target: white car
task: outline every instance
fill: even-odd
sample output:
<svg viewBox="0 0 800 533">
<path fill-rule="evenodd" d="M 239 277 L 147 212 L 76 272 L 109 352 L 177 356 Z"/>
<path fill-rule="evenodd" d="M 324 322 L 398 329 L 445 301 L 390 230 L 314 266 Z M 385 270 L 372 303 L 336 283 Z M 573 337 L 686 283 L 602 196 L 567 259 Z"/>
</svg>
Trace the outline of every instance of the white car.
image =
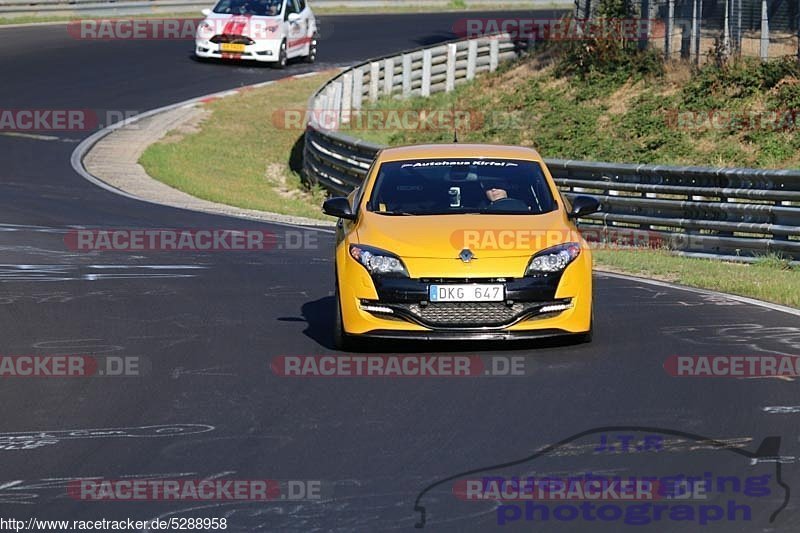
<svg viewBox="0 0 800 533">
<path fill-rule="evenodd" d="M 316 61 L 318 35 L 316 19 L 306 0 L 220 0 L 214 8 L 203 10 L 204 19 L 197 28 L 195 53 L 198 58 L 249 60 L 272 63 L 279 68 L 285 67 L 289 59 L 301 57 L 310 62 Z"/>
</svg>

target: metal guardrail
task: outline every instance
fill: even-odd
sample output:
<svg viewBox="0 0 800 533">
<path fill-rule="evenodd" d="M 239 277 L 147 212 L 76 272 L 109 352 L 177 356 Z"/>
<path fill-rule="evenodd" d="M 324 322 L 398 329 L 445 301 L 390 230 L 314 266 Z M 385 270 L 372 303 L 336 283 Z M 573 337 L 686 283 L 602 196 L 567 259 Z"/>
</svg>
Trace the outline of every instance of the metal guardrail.
<svg viewBox="0 0 800 533">
<path fill-rule="evenodd" d="M 304 153 L 305 176 L 312 183 L 317 183 L 334 193 L 347 193 L 359 184 L 364 177 L 375 155 L 383 146 L 351 137 L 335 130 L 342 124 L 346 124 L 352 112 L 361 109 L 364 101 L 376 102 L 381 96 L 398 95 L 402 97 L 423 96 L 454 89 L 456 85 L 472 79 L 481 72 L 494 71 L 500 63 L 517 57 L 524 48 L 524 43 L 514 42 L 506 35 L 450 42 L 431 47 L 408 51 L 402 54 L 370 60 L 344 71 L 321 87 L 308 101 L 309 118 Z"/>
<path fill-rule="evenodd" d="M 797 259 L 800 255 L 800 170 L 772 170 L 640 165 L 560 160 L 546 160 L 549 170 L 567 199 L 583 193 L 598 196 L 602 204 L 602 212 L 582 220 L 581 227 L 607 238 L 632 230 L 657 237 L 688 253 L 750 256 L 773 252 Z M 339 125 L 347 122 L 348 115 L 362 106 L 364 101 L 374 102 L 381 96 L 424 96 L 441 91 L 448 91 L 481 72 L 494 70 L 500 62 L 517 57 L 523 47 L 506 36 L 453 42 L 368 61 L 343 72 L 322 86 L 310 99 L 304 154 L 304 178 L 311 183 L 320 185 L 333 194 L 346 194 L 361 183 L 377 153 L 383 146 L 357 139 L 337 131 Z M 319 123 L 320 110 L 326 110 L 324 124 Z M 337 114 L 331 121 L 330 109 Z"/>
</svg>

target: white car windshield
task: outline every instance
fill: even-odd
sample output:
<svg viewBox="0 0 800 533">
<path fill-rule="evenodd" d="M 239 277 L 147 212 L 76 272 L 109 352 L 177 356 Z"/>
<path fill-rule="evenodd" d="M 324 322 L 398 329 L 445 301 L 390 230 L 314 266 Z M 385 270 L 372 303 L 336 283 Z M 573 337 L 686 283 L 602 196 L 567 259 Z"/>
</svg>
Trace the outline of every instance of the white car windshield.
<svg viewBox="0 0 800 533">
<path fill-rule="evenodd" d="M 214 7 L 213 12 L 219 14 L 247 15 L 260 16 L 276 16 L 281 15 L 283 0 L 222 0 Z"/>
</svg>

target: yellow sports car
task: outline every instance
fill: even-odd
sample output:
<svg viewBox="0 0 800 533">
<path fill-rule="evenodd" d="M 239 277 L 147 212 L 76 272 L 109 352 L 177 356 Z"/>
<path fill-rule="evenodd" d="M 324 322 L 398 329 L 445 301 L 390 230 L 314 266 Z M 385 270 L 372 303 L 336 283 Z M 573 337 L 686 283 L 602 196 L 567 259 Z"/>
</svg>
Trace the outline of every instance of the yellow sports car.
<svg viewBox="0 0 800 533">
<path fill-rule="evenodd" d="M 324 203 L 323 212 L 339 218 L 335 255 L 336 286 L 335 343 L 340 350 L 356 349 L 358 339 L 523 339 L 576 334 L 584 342 L 592 339 L 592 259 L 590 249 L 579 234 L 572 220 L 599 211 L 600 203 L 591 196 L 578 196 L 571 204 L 562 197 L 540 155 L 532 149 L 506 146 L 454 144 L 417 146 L 385 149 L 379 153 L 362 184 L 347 197 L 331 198 Z"/>
</svg>

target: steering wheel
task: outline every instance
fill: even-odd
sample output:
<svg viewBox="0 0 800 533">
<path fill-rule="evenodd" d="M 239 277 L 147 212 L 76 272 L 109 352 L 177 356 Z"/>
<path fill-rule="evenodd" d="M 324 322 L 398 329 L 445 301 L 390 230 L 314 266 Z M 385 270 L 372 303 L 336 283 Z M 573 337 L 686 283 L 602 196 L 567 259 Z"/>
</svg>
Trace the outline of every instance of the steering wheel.
<svg viewBox="0 0 800 533">
<path fill-rule="evenodd" d="M 491 203 L 487 209 L 489 211 L 497 211 L 502 212 L 502 211 L 525 212 L 530 211 L 529 206 L 519 199 L 506 197 Z"/>
</svg>

